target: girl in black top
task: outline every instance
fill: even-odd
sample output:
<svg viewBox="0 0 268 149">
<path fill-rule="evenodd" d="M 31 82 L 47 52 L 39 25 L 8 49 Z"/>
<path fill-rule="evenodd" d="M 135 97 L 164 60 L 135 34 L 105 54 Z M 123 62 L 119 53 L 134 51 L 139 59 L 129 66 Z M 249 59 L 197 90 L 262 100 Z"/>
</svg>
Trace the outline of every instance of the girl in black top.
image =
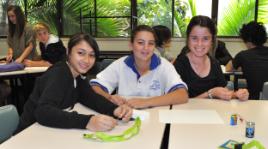
<svg viewBox="0 0 268 149">
<path fill-rule="evenodd" d="M 91 36 L 84 34 L 75 34 L 70 40 L 68 44 L 68 57 L 66 62 L 59 62 L 51 67 L 40 77 L 37 80 L 33 91 L 24 107 L 24 110 L 21 116 L 19 125 L 17 131 L 18 132 L 29 126 L 35 122 L 37 122 L 43 125 L 51 127 L 66 128 L 73 128 L 88 129 L 92 131 L 104 131 L 109 130 L 116 126 L 117 122 L 112 116 L 118 117 L 126 121 L 128 121 L 132 114 L 132 109 L 125 105 L 119 106 L 119 107 L 110 102 L 103 97 L 95 93 L 91 88 L 88 82 L 82 74 L 86 73 L 94 64 L 96 59 L 99 55 L 98 46 L 95 40 Z M 63 110 L 72 107 L 78 102 L 102 114 L 96 115 L 86 115 L 75 112 L 70 112 Z"/>
<path fill-rule="evenodd" d="M 248 100 L 248 91 L 245 89 L 241 89 L 235 92 L 229 90 L 225 88 L 226 84 L 224 77 L 219 64 L 215 59 L 208 56 L 208 53 L 216 39 L 216 29 L 215 25 L 211 19 L 205 16 L 194 16 L 191 20 L 187 28 L 187 45 L 190 51 L 186 55 L 182 56 L 178 56 L 174 64 L 177 71 L 180 75 L 184 82 L 188 85 L 189 97 L 210 98 L 215 98 L 229 100 L 233 98 L 237 98 L 241 100 Z"/>
</svg>

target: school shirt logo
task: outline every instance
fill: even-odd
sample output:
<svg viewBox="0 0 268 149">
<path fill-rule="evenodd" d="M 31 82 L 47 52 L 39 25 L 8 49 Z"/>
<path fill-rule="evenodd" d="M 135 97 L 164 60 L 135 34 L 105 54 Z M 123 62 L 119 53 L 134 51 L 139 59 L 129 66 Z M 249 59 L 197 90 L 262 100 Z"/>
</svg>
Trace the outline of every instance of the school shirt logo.
<svg viewBox="0 0 268 149">
<path fill-rule="evenodd" d="M 160 88 L 160 82 L 157 80 L 153 80 L 152 86 L 151 84 L 149 88 L 151 89 L 149 90 L 159 90 Z"/>
</svg>

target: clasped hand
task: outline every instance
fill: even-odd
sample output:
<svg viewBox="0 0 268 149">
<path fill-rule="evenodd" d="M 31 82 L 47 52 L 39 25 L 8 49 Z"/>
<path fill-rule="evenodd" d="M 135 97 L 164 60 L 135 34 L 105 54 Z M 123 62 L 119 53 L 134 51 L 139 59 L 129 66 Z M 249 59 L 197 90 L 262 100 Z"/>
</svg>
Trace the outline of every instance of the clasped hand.
<svg viewBox="0 0 268 149">
<path fill-rule="evenodd" d="M 86 129 L 88 129 L 92 131 L 107 131 L 112 129 L 117 125 L 117 121 L 116 119 L 112 117 L 107 115 L 100 114 L 98 115 L 92 116 L 88 123 L 86 127 Z M 133 110 L 128 106 L 126 105 L 120 105 L 115 109 L 113 113 L 115 117 L 119 118 L 117 119 L 121 119 L 125 122 L 128 122 L 130 119 L 132 115 Z"/>
</svg>

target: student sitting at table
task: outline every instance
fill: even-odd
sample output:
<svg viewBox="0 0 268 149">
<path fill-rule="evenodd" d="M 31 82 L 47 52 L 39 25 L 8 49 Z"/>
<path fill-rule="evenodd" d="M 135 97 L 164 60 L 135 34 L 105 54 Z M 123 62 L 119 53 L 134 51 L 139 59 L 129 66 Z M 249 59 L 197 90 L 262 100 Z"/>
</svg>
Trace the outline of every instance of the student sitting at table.
<svg viewBox="0 0 268 149">
<path fill-rule="evenodd" d="M 225 79 L 220 66 L 217 60 L 209 55 L 208 52 L 211 50 L 212 46 L 216 39 L 216 27 L 213 21 L 209 17 L 205 16 L 194 16 L 191 20 L 187 28 L 187 38 L 186 43 L 190 50 L 187 54 L 182 56 L 178 56 L 175 61 L 174 65 L 177 71 L 181 76 L 183 81 L 185 81 L 188 86 L 189 97 L 206 98 L 216 98 L 220 99 L 229 100 L 233 98 L 237 98 L 241 100 L 248 100 L 248 91 L 245 89 L 241 89 L 235 92 L 229 90 L 225 87 L 227 83 Z"/>
<path fill-rule="evenodd" d="M 125 121 L 128 121 L 132 114 L 132 109 L 125 105 L 118 106 L 110 102 L 101 96 L 95 93 L 90 86 L 86 78 L 81 74 L 85 74 L 89 69 L 91 69 L 99 55 L 99 49 L 97 43 L 90 35 L 80 33 L 82 34 L 77 34 L 71 37 L 68 44 L 68 53 L 66 62 L 59 62 L 51 67 L 40 77 L 36 81 L 35 87 L 29 99 L 24 106 L 24 110 L 20 118 L 20 122 L 18 127 L 17 132 L 21 131 L 35 122 L 37 122 L 45 126 L 61 128 L 71 128 L 88 129 L 92 131 L 104 131 L 109 130 L 116 126 L 117 120 L 110 116 L 121 118 Z M 68 109 L 72 109 L 77 102 L 79 102 L 88 107 L 102 114 L 96 115 L 86 115 L 75 112 L 69 112 Z"/>
<path fill-rule="evenodd" d="M 243 40 L 248 49 L 240 52 L 236 55 L 231 64 L 227 65 L 226 70 L 228 71 L 232 71 L 234 67 L 234 69 L 238 69 L 242 70 L 244 76 L 247 81 L 247 86 L 250 94 L 249 97 L 251 99 L 259 99 L 259 95 L 262 90 L 263 84 L 264 82 L 268 81 L 268 47 L 264 45 L 267 40 L 267 35 L 266 30 L 263 24 L 252 21 L 247 24 L 244 24 L 240 30 L 240 36 Z"/>
<path fill-rule="evenodd" d="M 25 20 L 26 20 L 23 12 L 19 6 L 11 5 L 7 7 L 8 23 L 8 34 L 7 39 L 8 47 L 8 52 L 6 57 L 6 61 L 9 62 L 13 60 L 17 62 L 18 63 L 22 63 L 24 59 L 28 58 L 29 59 L 33 59 L 35 55 L 35 48 L 36 44 L 35 42 L 34 33 L 31 26 L 27 24 Z"/>
<path fill-rule="evenodd" d="M 168 61 L 173 62 L 175 59 L 176 58 L 172 56 L 169 50 L 169 49 L 171 45 L 171 39 L 172 35 L 170 29 L 168 27 L 161 25 L 156 25 L 158 26 L 153 26 L 153 28 L 157 36 L 156 44 L 156 48 L 155 53 L 159 56 L 161 56 L 167 59 Z"/>
<path fill-rule="evenodd" d="M 25 59 L 23 63 L 27 66 L 32 67 L 38 67 L 45 66 L 47 67 L 52 65 L 61 60 L 65 59 L 66 55 L 66 49 L 64 46 L 62 41 L 56 36 L 50 33 L 50 30 L 47 24 L 40 22 L 36 24 L 35 25 L 33 29 L 35 33 L 36 37 L 39 42 L 39 45 L 41 53 L 41 60 L 33 61 L 34 60 Z"/>
<path fill-rule="evenodd" d="M 151 27 L 144 25 L 140 25 L 132 31 L 129 47 L 132 51 L 132 54 L 118 59 L 97 75 L 97 78 L 90 81 L 90 83 L 95 91 L 109 100 L 118 105 L 127 104 L 135 108 L 144 108 L 151 107 L 185 103 L 188 101 L 187 86 L 180 78 L 172 64 L 165 59 L 157 56 L 154 52 L 155 46 L 155 42 L 157 38 L 154 31 Z M 117 94 L 111 95 L 116 90 Z M 132 97 L 131 99 L 127 99 L 124 97 Z M 145 99 L 140 97 L 149 97 Z"/>
</svg>

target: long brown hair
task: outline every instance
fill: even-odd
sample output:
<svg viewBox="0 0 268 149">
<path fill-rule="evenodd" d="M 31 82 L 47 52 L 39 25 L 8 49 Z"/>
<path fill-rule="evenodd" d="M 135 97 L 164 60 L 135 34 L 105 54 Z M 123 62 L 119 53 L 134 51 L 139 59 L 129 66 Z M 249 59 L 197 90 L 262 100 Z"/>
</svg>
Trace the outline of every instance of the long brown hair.
<svg viewBox="0 0 268 149">
<path fill-rule="evenodd" d="M 13 24 L 10 20 L 8 16 L 9 35 L 10 34 L 12 38 L 17 30 L 18 34 L 19 32 L 19 37 L 21 37 L 23 33 L 25 26 L 26 22 L 25 21 L 25 17 L 23 12 L 19 6 L 13 5 L 9 5 L 7 9 L 7 14 L 9 11 L 13 11 L 16 16 L 16 24 Z"/>
</svg>

